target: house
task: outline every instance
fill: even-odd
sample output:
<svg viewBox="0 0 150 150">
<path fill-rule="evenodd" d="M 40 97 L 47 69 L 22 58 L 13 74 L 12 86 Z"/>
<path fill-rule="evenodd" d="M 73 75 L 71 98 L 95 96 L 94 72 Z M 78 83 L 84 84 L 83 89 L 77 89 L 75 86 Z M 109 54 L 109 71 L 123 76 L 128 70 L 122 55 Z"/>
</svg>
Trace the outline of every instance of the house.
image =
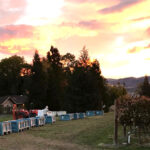
<svg viewBox="0 0 150 150">
<path fill-rule="evenodd" d="M 19 107 L 25 104 L 28 100 L 27 96 L 21 96 L 15 95 L 13 96 L 6 96 L 0 97 L 0 113 L 11 113 L 12 111 L 13 104 L 14 104 L 18 105 L 16 106 Z"/>
</svg>

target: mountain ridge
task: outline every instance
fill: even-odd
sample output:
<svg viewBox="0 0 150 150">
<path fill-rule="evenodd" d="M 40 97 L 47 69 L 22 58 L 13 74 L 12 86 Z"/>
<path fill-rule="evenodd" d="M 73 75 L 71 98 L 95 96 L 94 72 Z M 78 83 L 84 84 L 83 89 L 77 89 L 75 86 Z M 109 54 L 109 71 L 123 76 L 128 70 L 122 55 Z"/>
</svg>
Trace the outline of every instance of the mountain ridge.
<svg viewBox="0 0 150 150">
<path fill-rule="evenodd" d="M 117 85 L 119 83 L 122 85 L 124 85 L 127 91 L 130 93 L 136 92 L 136 90 L 138 86 L 139 85 L 143 83 L 145 76 L 141 76 L 143 77 L 127 77 L 118 79 L 108 78 L 107 79 L 108 84 L 115 85 Z M 148 76 L 149 82 L 150 80 L 150 76 Z"/>
</svg>

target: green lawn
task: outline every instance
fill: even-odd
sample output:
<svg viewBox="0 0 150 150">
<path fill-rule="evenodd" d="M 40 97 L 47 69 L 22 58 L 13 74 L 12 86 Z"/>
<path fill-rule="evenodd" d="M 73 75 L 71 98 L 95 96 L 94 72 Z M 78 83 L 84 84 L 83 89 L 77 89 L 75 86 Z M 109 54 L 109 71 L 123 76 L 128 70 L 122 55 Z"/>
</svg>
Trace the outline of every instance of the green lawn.
<svg viewBox="0 0 150 150">
<path fill-rule="evenodd" d="M 133 144 L 129 146 L 122 146 L 118 148 L 112 146 L 113 142 L 113 132 L 114 118 L 113 113 L 108 113 L 103 116 L 98 116 L 86 118 L 82 120 L 75 120 L 64 122 L 62 121 L 58 121 L 52 125 L 46 125 L 42 127 L 34 128 L 30 129 L 30 130 L 15 134 L 12 134 L 0 137 L 0 150 L 54 150 L 107 150 L 111 149 L 116 150 L 116 149 L 121 150 L 149 150 L 150 148 L 150 147 L 144 147 Z M 122 138 L 122 134 L 120 129 L 120 141 L 123 142 Z M 4 118 L 0 118 L 0 120 L 7 120 L 7 117 L 2 117 Z M 11 117 L 8 116 L 10 120 Z M 131 140 L 132 142 L 132 137 Z"/>
<path fill-rule="evenodd" d="M 0 115 L 0 122 L 3 121 L 12 120 L 13 118 L 13 116 L 11 115 Z"/>
</svg>

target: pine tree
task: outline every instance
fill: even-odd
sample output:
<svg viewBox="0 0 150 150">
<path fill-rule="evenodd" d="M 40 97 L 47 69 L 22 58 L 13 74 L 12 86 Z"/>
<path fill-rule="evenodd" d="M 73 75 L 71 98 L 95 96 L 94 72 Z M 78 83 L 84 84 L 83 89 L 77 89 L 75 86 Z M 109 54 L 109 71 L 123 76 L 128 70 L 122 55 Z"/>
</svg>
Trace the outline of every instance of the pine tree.
<svg viewBox="0 0 150 150">
<path fill-rule="evenodd" d="M 88 51 L 84 48 L 82 51 L 78 61 L 77 60 L 76 65 L 73 70 L 73 71 L 69 80 L 68 93 L 68 99 L 70 106 L 71 109 L 68 111 L 74 112 L 78 112 L 82 111 L 91 110 L 101 109 L 103 104 L 105 93 L 105 81 L 101 74 L 100 66 L 98 61 L 90 62 L 90 59 L 88 55 Z"/>
<path fill-rule="evenodd" d="M 51 110 L 58 110 L 62 109 L 63 105 L 63 101 L 64 97 L 63 93 L 64 87 L 63 88 L 64 84 L 63 79 L 64 79 L 63 70 L 62 68 L 61 57 L 57 48 L 55 48 L 52 46 L 47 54 L 47 59 L 49 64 L 48 71 L 48 86 L 47 93 L 48 105 Z"/>
<path fill-rule="evenodd" d="M 29 95 L 30 99 L 30 103 L 33 103 L 34 107 L 37 108 L 41 108 L 45 107 L 46 101 L 46 96 L 47 84 L 47 80 L 46 73 L 44 71 L 42 63 L 39 56 L 38 51 L 36 51 L 34 56 L 32 69 L 31 80 L 30 92 Z"/>
<path fill-rule="evenodd" d="M 140 95 L 142 95 L 150 97 L 150 86 L 149 81 L 147 76 L 145 76 L 143 83 L 141 86 Z"/>
</svg>

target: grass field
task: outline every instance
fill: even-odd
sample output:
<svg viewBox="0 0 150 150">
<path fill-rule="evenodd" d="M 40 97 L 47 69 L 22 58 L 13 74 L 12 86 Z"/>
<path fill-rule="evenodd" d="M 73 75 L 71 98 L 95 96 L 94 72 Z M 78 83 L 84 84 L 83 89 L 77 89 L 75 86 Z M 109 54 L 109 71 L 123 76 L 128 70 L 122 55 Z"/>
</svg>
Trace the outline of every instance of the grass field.
<svg viewBox="0 0 150 150">
<path fill-rule="evenodd" d="M 103 116 L 98 116 L 86 118 L 82 120 L 74 120 L 65 122 L 61 121 L 58 121 L 52 125 L 46 125 L 42 127 L 34 128 L 30 129 L 30 130 L 19 133 L 12 134 L 3 136 L 0 137 L 0 150 L 107 150 L 111 149 L 116 150 L 116 149 L 121 150 L 149 150 L 150 148 L 150 147 L 145 147 L 133 144 L 129 146 L 122 146 L 117 148 L 112 146 L 113 142 L 113 127 L 114 123 L 113 118 L 113 113 L 108 113 Z M 0 116 L 0 121 L 4 120 L 11 119 L 11 116 L 2 116 L 1 118 Z M 122 134 L 120 129 L 120 135 Z M 121 135 L 120 138 L 121 140 Z"/>
</svg>

